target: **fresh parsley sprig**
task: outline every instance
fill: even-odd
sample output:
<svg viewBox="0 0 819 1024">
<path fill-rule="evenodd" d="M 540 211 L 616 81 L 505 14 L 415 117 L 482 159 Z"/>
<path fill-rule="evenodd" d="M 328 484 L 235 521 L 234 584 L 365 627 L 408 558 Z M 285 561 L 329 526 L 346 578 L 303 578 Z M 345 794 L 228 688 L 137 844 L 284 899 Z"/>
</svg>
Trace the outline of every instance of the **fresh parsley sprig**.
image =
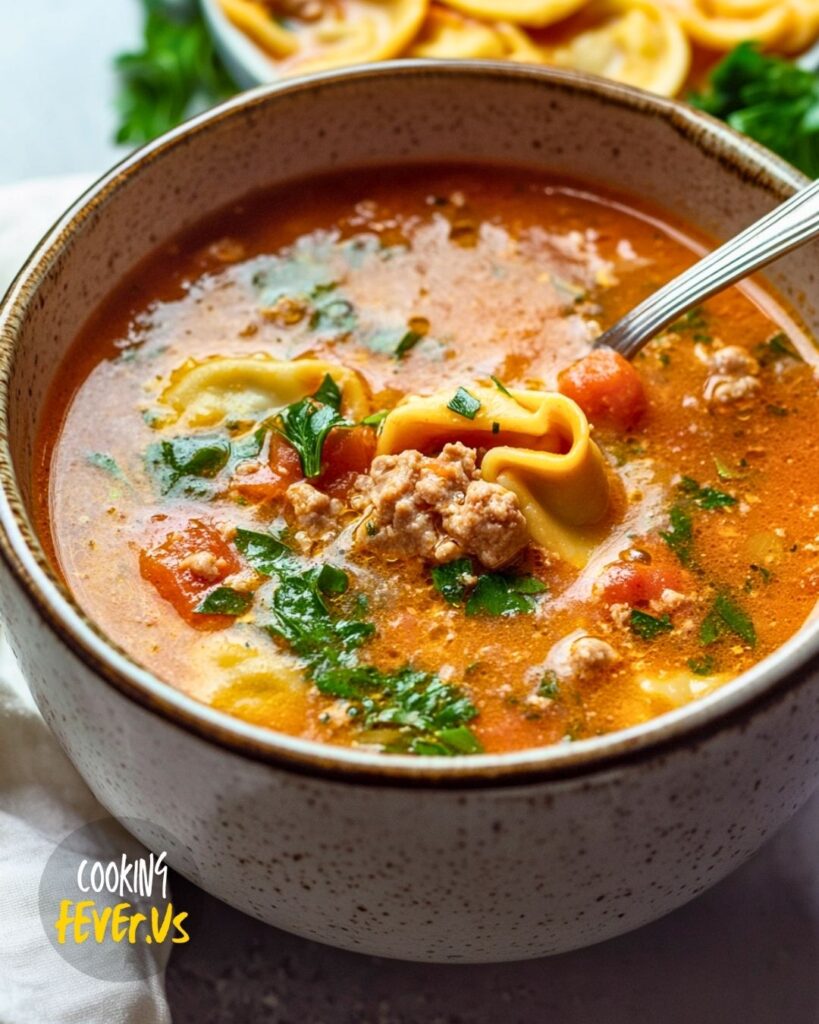
<svg viewBox="0 0 819 1024">
<path fill-rule="evenodd" d="M 120 118 L 115 141 L 128 144 L 142 144 L 169 130 L 186 118 L 233 95 L 237 90 L 216 53 L 197 3 L 172 3 L 167 0 L 141 0 L 144 12 L 143 45 L 139 51 L 120 54 L 114 61 L 119 83 L 117 106 Z"/>
<path fill-rule="evenodd" d="M 803 69 L 779 57 L 761 53 L 753 43 L 743 41 L 712 70 L 708 89 L 689 98 L 692 104 L 721 119 L 780 155 L 811 177 L 819 177 L 819 73 Z"/>
</svg>

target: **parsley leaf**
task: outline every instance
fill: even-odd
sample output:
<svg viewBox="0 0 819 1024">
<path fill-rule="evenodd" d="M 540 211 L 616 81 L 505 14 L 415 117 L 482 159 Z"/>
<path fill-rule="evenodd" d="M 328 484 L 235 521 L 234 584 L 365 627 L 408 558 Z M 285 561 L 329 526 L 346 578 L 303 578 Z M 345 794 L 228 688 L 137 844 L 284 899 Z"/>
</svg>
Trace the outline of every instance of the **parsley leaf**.
<svg viewBox="0 0 819 1024">
<path fill-rule="evenodd" d="M 755 347 L 754 354 L 761 366 L 767 366 L 785 359 L 789 359 L 799 362 L 805 361 L 784 332 L 778 332 Z"/>
<path fill-rule="evenodd" d="M 280 432 L 291 443 L 298 453 L 305 477 L 310 478 L 318 476 L 322 469 L 322 451 L 327 436 L 334 427 L 347 427 L 353 425 L 340 414 L 341 393 L 331 376 L 327 374 L 316 392 L 288 406 L 279 416 Z"/>
<path fill-rule="evenodd" d="M 819 177 L 819 74 L 803 69 L 780 57 L 764 54 L 752 42 L 742 42 L 712 69 L 708 89 L 689 98 L 694 105 L 717 117 L 771 149 L 813 178 Z"/>
<path fill-rule="evenodd" d="M 173 4 L 159 0 L 142 0 L 144 13 L 143 48 L 137 52 L 120 54 L 114 62 L 119 82 L 117 105 L 120 117 L 116 138 L 118 143 L 141 144 L 171 129 L 187 117 L 234 94 L 237 90 L 217 55 L 197 4 Z"/>
<path fill-rule="evenodd" d="M 636 608 L 632 608 L 629 621 L 631 631 L 643 640 L 653 640 L 658 636 L 673 629 L 673 625 L 668 613 L 658 618 Z"/>
<path fill-rule="evenodd" d="M 473 421 L 477 413 L 481 406 L 481 402 L 463 387 L 459 387 L 453 397 L 447 404 L 447 408 L 459 415 Z"/>
<path fill-rule="evenodd" d="M 204 599 L 196 609 L 196 613 L 235 616 L 243 615 L 253 603 L 253 594 L 239 591 L 229 587 L 221 586 L 209 592 Z"/>
</svg>

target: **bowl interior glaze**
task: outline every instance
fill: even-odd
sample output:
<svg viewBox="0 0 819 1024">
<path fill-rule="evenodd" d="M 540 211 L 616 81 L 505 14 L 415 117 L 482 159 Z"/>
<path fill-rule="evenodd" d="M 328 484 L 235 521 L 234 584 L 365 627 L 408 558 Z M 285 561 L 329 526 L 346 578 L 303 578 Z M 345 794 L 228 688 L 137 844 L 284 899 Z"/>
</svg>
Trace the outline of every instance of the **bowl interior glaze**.
<svg viewBox="0 0 819 1024">
<path fill-rule="evenodd" d="M 254 756 L 294 763 L 307 770 L 347 772 L 397 781 L 482 783 L 534 774 L 584 772 L 666 742 L 685 740 L 695 729 L 717 728 L 721 716 L 736 713 L 786 680 L 819 649 L 815 623 L 750 672 L 709 697 L 636 728 L 571 745 L 508 754 L 446 759 L 382 755 L 325 746 L 268 731 L 215 712 L 159 681 L 116 649 L 83 615 L 47 561 L 30 522 L 36 428 L 53 375 L 75 334 L 112 286 L 155 249 L 208 214 L 254 190 L 319 172 L 370 165 L 455 160 L 523 165 L 636 195 L 720 239 L 736 232 L 804 184 L 805 178 L 770 153 L 691 109 L 631 89 L 576 74 L 504 64 L 404 61 L 298 79 L 248 93 L 190 122 L 135 154 L 104 177 L 64 216 L 38 248 L 10 290 L 0 313 L 0 547 L 43 617 L 102 676 L 140 702 L 210 738 Z M 818 243 L 780 260 L 767 275 L 813 333 L 819 333 Z"/>
</svg>

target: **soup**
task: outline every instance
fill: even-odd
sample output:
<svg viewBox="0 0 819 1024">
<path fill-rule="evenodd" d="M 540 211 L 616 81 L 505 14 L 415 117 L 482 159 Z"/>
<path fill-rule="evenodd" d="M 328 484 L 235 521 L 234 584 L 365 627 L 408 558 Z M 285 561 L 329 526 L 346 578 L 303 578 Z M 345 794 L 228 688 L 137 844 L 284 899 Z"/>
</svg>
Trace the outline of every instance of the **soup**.
<svg viewBox="0 0 819 1024">
<path fill-rule="evenodd" d="M 591 344 L 602 329 L 698 257 L 704 243 L 695 233 L 634 201 L 518 169 L 452 167 L 364 172 L 300 183 L 249 198 L 159 251 L 113 293 L 85 327 L 58 375 L 41 430 L 40 527 L 69 586 L 86 612 L 138 662 L 200 701 L 256 724 L 316 740 L 389 752 L 448 755 L 506 751 L 585 738 L 633 726 L 711 692 L 773 651 L 802 625 L 816 604 L 819 446 L 804 441 L 819 416 L 813 345 L 779 302 L 755 284 L 729 290 L 687 315 L 644 349 L 632 364 Z"/>
</svg>

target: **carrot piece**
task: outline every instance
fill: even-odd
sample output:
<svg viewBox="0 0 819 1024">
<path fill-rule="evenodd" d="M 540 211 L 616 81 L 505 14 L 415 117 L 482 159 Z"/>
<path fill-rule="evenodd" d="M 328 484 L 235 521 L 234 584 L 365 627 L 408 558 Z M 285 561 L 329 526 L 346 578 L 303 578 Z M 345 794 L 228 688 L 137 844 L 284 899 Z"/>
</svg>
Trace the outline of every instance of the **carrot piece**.
<svg viewBox="0 0 819 1024">
<path fill-rule="evenodd" d="M 624 430 L 633 428 L 646 411 L 647 403 L 641 379 L 634 367 L 618 353 L 602 347 L 574 363 L 558 375 L 558 390 L 578 404 L 592 423 Z"/>
<path fill-rule="evenodd" d="M 618 562 L 606 567 L 595 585 L 595 592 L 608 604 L 624 603 L 631 606 L 648 603 L 659 598 L 666 589 L 685 593 L 690 582 L 684 571 L 674 566 L 662 566 L 636 562 L 632 563 Z"/>
<path fill-rule="evenodd" d="M 349 490 L 357 475 L 366 472 L 369 468 L 374 456 L 376 447 L 376 433 L 371 427 L 360 427 L 336 429 L 331 431 L 325 442 L 322 462 L 324 467 L 316 482 L 320 489 L 335 496 L 344 496 Z"/>
<path fill-rule="evenodd" d="M 238 556 L 217 531 L 205 521 L 194 519 L 166 532 L 157 543 L 140 551 L 139 563 L 141 575 L 154 586 L 160 596 L 170 603 L 184 620 L 197 629 L 208 630 L 224 628 L 232 621 L 228 616 L 199 614 L 195 611 L 207 593 L 228 576 L 242 568 Z M 189 564 L 192 556 L 201 556 L 202 567 Z"/>
<path fill-rule="evenodd" d="M 259 468 L 250 473 L 234 474 L 230 486 L 237 492 L 251 501 L 258 502 L 282 497 L 291 484 L 303 478 L 303 473 L 298 452 L 286 439 L 276 432 L 270 434 L 268 463 L 259 463 Z"/>
</svg>

